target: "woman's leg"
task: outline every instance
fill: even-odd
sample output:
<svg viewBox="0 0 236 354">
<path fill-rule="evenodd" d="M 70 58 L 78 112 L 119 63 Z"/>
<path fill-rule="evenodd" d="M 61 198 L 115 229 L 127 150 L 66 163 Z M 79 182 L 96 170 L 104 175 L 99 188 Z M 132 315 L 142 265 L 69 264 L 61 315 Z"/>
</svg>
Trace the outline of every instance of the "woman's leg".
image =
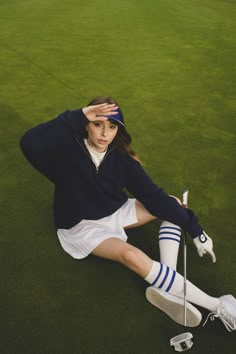
<svg viewBox="0 0 236 354">
<path fill-rule="evenodd" d="M 167 221 L 163 221 L 160 226 L 158 238 L 159 244 L 160 257 L 160 261 L 165 264 L 176 270 L 179 251 L 179 248 L 181 240 L 181 230 L 180 226 L 174 224 Z"/>
<path fill-rule="evenodd" d="M 159 231 L 158 242 L 159 240 L 160 261 L 165 264 L 169 266 L 173 269 L 176 269 L 179 250 L 179 246 L 181 238 L 181 228 L 178 226 L 166 221 L 162 221 Z M 138 227 L 156 219 L 156 217 L 149 213 L 147 209 L 138 201 L 136 199 L 136 214 L 138 222 L 136 224 L 130 225 L 126 228 Z M 181 204 L 180 200 L 178 198 L 174 197 L 177 201 Z"/>
<path fill-rule="evenodd" d="M 184 284 L 183 277 L 177 272 L 166 265 L 152 260 L 143 252 L 137 248 L 121 240 L 115 238 L 111 238 L 104 241 L 93 250 L 92 254 L 99 257 L 119 262 L 133 271 L 143 278 L 150 284 L 155 287 L 178 297 L 183 298 L 184 294 Z M 216 311 L 219 304 L 219 299 L 209 296 L 196 287 L 191 282 L 187 281 L 187 300 L 193 303 L 203 307 L 211 311 Z"/>
<path fill-rule="evenodd" d="M 152 267 L 153 261 L 143 252 L 137 248 L 119 239 L 111 238 L 104 241 L 93 250 L 92 254 L 99 257 L 115 261 L 120 263 L 127 267 L 136 273 L 144 279 L 150 271 Z"/>
<path fill-rule="evenodd" d="M 150 297 L 152 297 L 152 301 L 149 301 L 163 311 L 175 321 L 184 325 L 183 314 L 184 281 L 181 275 L 167 265 L 152 260 L 144 253 L 135 247 L 119 239 L 112 238 L 104 241 L 93 250 L 92 254 L 99 257 L 119 262 L 138 274 L 153 286 L 147 288 Z M 198 326 L 201 320 L 201 313 L 192 305 L 188 301 L 207 309 L 213 312 L 213 317 L 221 319 L 228 331 L 236 330 L 236 299 L 230 295 L 226 295 L 219 298 L 212 297 L 208 295 L 195 286 L 191 282 L 187 281 L 187 299 L 186 303 L 187 307 L 187 326 Z M 137 213 L 138 223 L 132 226 L 139 226 L 147 222 L 155 219 L 155 217 L 148 213 L 143 206 L 138 209 Z"/>
<path fill-rule="evenodd" d="M 152 215 L 138 200 L 135 201 L 136 215 L 138 222 L 134 224 L 128 225 L 128 226 L 124 228 L 127 229 L 141 226 L 149 222 L 157 219 L 157 217 Z"/>
</svg>

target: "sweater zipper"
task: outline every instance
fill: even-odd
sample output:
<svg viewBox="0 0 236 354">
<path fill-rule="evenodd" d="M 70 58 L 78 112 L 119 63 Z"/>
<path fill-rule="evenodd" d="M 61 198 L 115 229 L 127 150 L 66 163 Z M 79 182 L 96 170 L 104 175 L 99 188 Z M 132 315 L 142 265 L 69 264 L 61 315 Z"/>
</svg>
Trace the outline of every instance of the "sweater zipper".
<svg viewBox="0 0 236 354">
<path fill-rule="evenodd" d="M 76 136 L 75 138 L 76 140 L 81 147 L 82 149 L 88 157 L 92 162 L 94 164 L 96 171 L 97 174 L 99 174 L 99 169 L 101 165 L 108 155 L 115 149 L 114 146 L 111 150 L 110 149 L 104 157 L 99 166 L 98 167 L 95 165 L 93 160 L 91 156 L 88 152 L 83 146 L 80 142 Z"/>
<path fill-rule="evenodd" d="M 106 154 L 98 167 L 96 165 L 96 170 L 97 174 L 99 174 L 99 170 L 104 161 L 107 157 L 115 148 L 113 147 L 114 148 L 110 148 L 112 149 L 108 151 L 107 154 Z"/>
</svg>

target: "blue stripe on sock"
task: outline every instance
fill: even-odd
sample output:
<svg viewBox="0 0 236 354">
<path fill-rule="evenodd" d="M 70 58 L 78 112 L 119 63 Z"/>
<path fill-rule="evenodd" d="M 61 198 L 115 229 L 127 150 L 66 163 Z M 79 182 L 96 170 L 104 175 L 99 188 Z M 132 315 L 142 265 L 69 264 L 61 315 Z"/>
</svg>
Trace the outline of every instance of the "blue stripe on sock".
<svg viewBox="0 0 236 354">
<path fill-rule="evenodd" d="M 174 282 L 176 276 L 176 272 L 174 269 L 173 272 L 171 280 L 168 287 L 167 286 L 166 292 L 170 292 L 169 291 L 171 288 Z"/>
<path fill-rule="evenodd" d="M 160 262 L 160 269 L 158 274 L 156 278 L 152 284 L 151 283 L 152 286 L 155 285 L 155 284 L 158 280 L 162 272 L 163 266 L 162 262 L 161 264 Z"/>
<path fill-rule="evenodd" d="M 161 289 L 165 283 L 166 280 L 168 276 L 170 268 L 167 266 L 166 269 L 166 273 L 162 282 L 162 283 L 157 287 Z"/>
<path fill-rule="evenodd" d="M 178 242 L 179 244 L 180 242 L 180 240 L 174 238 L 168 237 L 163 237 L 159 238 L 159 242 L 161 240 L 166 240 L 166 239 Z"/>
<path fill-rule="evenodd" d="M 164 232 L 159 232 L 159 235 L 166 234 L 170 235 L 174 235 L 178 237 L 180 237 L 180 234 L 174 233 L 175 232 L 170 232 L 162 231 Z"/>
<path fill-rule="evenodd" d="M 179 227 L 180 228 L 176 227 L 164 226 L 162 226 L 161 225 L 160 230 L 164 229 L 168 229 L 180 231 L 181 233 L 181 228 Z"/>
</svg>

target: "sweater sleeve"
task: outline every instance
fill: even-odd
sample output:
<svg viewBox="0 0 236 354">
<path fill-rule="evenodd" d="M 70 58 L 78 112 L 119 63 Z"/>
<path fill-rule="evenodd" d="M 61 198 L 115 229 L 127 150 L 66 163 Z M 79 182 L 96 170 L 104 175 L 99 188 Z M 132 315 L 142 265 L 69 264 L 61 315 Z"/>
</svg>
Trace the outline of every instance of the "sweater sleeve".
<svg viewBox="0 0 236 354">
<path fill-rule="evenodd" d="M 156 185 L 147 174 L 139 163 L 133 160 L 129 162 L 130 165 L 128 169 L 127 183 L 126 187 L 129 192 L 144 205 L 147 210 L 153 215 L 159 218 L 173 223 L 179 226 L 188 232 L 194 238 L 198 236 L 202 233 L 203 229 L 199 224 L 196 216 L 192 211 L 181 206 L 176 200 L 176 199 L 167 195 L 164 190 Z"/>
<path fill-rule="evenodd" d="M 82 109 L 74 111 L 67 111 L 61 114 L 56 118 L 32 128 L 24 134 L 20 141 L 20 146 L 23 153 L 27 159 L 36 169 L 47 177 L 51 181 L 55 183 L 60 167 L 60 163 L 61 153 L 63 148 L 73 136 L 77 136 L 82 133 L 87 123 L 87 118 L 83 115 Z"/>
</svg>

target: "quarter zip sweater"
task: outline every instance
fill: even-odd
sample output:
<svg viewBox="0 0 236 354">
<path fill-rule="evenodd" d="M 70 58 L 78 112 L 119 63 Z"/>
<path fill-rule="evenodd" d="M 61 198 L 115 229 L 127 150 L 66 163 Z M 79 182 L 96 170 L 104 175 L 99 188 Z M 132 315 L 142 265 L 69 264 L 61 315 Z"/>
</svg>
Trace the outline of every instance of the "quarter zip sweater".
<svg viewBox="0 0 236 354">
<path fill-rule="evenodd" d="M 120 208 L 128 199 L 127 191 L 140 201 L 151 214 L 180 226 L 189 233 L 193 238 L 199 236 L 203 230 L 199 224 L 196 216 L 192 211 L 181 206 L 174 198 L 167 195 L 162 188 L 158 187 L 147 174 L 140 164 L 127 154 L 121 151 L 114 141 L 109 145 L 105 157 L 97 169 L 83 141 L 87 121 L 82 109 L 71 111 L 66 111 L 53 120 L 39 125 L 26 132 L 20 141 L 20 146 L 27 160 L 40 172 L 53 182 L 55 186 L 53 207 L 54 211 L 54 219 L 56 228 L 70 229 L 83 219 L 89 219 L 96 220 L 112 214 Z"/>
</svg>

